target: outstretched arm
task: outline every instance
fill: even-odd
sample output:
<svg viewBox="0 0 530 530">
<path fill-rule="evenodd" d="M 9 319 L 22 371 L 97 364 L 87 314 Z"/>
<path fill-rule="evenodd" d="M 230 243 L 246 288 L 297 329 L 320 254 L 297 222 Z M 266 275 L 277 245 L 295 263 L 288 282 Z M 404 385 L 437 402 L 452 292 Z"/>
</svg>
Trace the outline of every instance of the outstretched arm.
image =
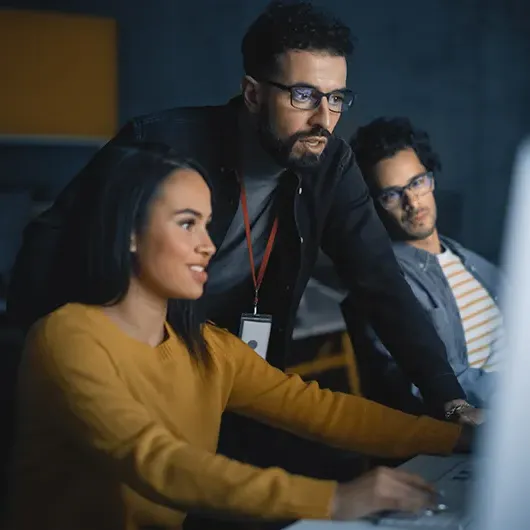
<svg viewBox="0 0 530 530">
<path fill-rule="evenodd" d="M 346 287 L 350 290 L 362 315 L 373 327 L 383 343 L 412 382 L 420 389 L 425 400 L 429 405 L 441 411 L 446 403 L 466 397 L 448 361 L 444 345 L 426 314 L 404 278 L 393 252 L 388 235 L 377 214 L 353 155 L 347 152 L 344 156 L 344 167 L 343 174 L 335 190 L 334 200 L 329 210 L 322 239 L 323 250 L 330 256 Z"/>
<path fill-rule="evenodd" d="M 459 439 L 462 428 L 456 425 L 436 420 L 426 416 L 418 417 L 409 415 L 357 396 L 320 389 L 317 383 L 305 383 L 298 375 L 287 375 L 271 366 L 242 341 L 227 332 L 218 330 L 216 350 L 225 352 L 226 362 L 231 368 L 232 388 L 227 408 L 302 436 L 314 439 L 345 449 L 372 455 L 391 457 L 406 457 L 421 453 L 430 454 L 451 453 Z"/>
</svg>

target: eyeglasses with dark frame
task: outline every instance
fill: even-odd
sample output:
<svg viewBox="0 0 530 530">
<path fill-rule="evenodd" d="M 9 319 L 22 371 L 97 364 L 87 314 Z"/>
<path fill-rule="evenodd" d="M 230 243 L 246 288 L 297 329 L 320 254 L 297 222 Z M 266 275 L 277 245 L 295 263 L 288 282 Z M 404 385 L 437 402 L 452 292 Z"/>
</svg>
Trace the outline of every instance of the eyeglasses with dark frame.
<svg viewBox="0 0 530 530">
<path fill-rule="evenodd" d="M 377 200 L 385 210 L 392 210 L 396 208 L 402 203 L 403 197 L 406 191 L 409 190 L 416 196 L 422 196 L 434 190 L 434 174 L 429 171 L 413 177 L 408 184 L 402 187 L 396 186 L 389 187 L 382 189 L 376 198 Z"/>
<path fill-rule="evenodd" d="M 284 91 L 290 92 L 291 105 L 300 110 L 313 110 L 319 107 L 323 98 L 327 99 L 330 111 L 338 113 L 346 112 L 353 104 L 356 98 L 357 94 L 348 89 L 342 89 L 333 91 L 326 93 L 320 91 L 314 87 L 300 84 L 292 85 L 286 85 L 276 82 L 268 80 L 264 80 L 263 82 L 280 89 Z"/>
</svg>

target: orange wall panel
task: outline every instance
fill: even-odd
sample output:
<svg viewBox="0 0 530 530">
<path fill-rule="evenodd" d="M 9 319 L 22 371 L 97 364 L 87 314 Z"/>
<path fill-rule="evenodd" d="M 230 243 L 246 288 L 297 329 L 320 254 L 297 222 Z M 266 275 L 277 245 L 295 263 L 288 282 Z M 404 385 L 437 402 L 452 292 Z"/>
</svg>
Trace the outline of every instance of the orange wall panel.
<svg viewBox="0 0 530 530">
<path fill-rule="evenodd" d="M 118 120 L 117 33 L 115 21 L 107 18 L 40 11 L 0 10 L 0 131 L 1 135 L 46 135 L 92 137 L 110 137 L 116 132 Z"/>
</svg>

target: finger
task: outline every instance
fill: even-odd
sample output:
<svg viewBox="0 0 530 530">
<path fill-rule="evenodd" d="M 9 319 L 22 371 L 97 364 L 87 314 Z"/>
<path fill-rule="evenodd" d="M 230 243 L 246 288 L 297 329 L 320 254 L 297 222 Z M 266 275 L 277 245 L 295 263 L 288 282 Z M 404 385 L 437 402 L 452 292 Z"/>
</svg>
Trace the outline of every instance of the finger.
<svg viewBox="0 0 530 530">
<path fill-rule="evenodd" d="M 473 409 L 468 411 L 464 411 L 461 416 L 461 419 L 472 425 L 478 426 L 484 422 L 484 415 L 481 410 Z"/>
<path fill-rule="evenodd" d="M 436 492 L 435 486 L 431 484 L 421 477 L 421 476 L 414 474 L 401 470 L 393 470 L 395 478 L 408 486 L 433 494 L 437 493 Z"/>
<path fill-rule="evenodd" d="M 420 477 L 402 471 L 392 470 L 388 470 L 385 474 L 384 479 L 376 490 L 376 502 L 382 510 L 395 510 L 415 513 L 425 509 L 434 507 L 436 496 L 434 488 Z"/>
<path fill-rule="evenodd" d="M 419 489 L 415 487 L 410 487 L 405 485 L 400 491 L 397 498 L 396 509 L 407 512 L 414 513 L 418 513 L 434 507 L 435 503 L 435 498 L 433 494 L 425 490 Z"/>
<path fill-rule="evenodd" d="M 460 415 L 459 418 L 458 422 L 461 424 L 465 424 L 473 426 L 478 426 L 481 422 L 477 420 L 472 417 L 465 415 Z"/>
</svg>

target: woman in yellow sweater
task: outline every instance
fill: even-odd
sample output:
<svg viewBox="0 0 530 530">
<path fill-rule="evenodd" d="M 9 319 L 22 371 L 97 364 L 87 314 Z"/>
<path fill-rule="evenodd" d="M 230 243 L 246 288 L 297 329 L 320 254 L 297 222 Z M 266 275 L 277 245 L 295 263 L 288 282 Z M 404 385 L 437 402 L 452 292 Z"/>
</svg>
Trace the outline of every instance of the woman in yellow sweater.
<svg viewBox="0 0 530 530">
<path fill-rule="evenodd" d="M 170 150 L 145 146 L 107 148 L 95 188 L 84 230 L 78 233 L 81 251 L 77 274 L 83 274 L 85 288 L 74 303 L 67 304 L 36 323 L 30 332 L 20 368 L 16 438 L 11 501 L 11 525 L 18 530 L 134 530 L 154 526 L 165 529 L 180 529 L 187 511 L 273 519 L 331 518 L 354 519 L 385 509 L 421 510 L 431 503 L 432 489 L 421 479 L 395 470 L 379 469 L 345 485 L 293 475 L 277 468 L 259 469 L 215 454 L 222 411 L 232 410 L 282 428 L 348 450 L 389 457 L 406 457 L 421 453 L 448 453 L 463 444 L 462 427 L 425 417 L 410 416 L 351 395 L 330 392 L 274 369 L 238 338 L 210 324 L 200 325 L 193 316 L 193 301 L 201 296 L 207 277 L 206 267 L 215 250 L 206 228 L 211 216 L 210 191 L 199 169 L 189 162 L 176 161 Z M 180 300 L 173 330 L 165 321 L 169 298 Z"/>
</svg>

